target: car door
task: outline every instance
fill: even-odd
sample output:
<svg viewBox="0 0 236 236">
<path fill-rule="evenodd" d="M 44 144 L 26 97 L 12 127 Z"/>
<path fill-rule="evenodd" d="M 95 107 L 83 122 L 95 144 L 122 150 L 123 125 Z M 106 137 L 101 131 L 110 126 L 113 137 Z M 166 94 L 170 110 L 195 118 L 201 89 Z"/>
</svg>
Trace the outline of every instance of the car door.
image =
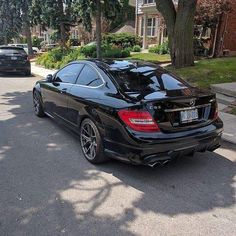
<svg viewBox="0 0 236 236">
<path fill-rule="evenodd" d="M 51 83 L 47 83 L 47 87 L 43 92 L 44 103 L 46 107 L 46 111 L 51 110 L 49 111 L 52 115 L 65 120 L 67 119 L 67 112 L 68 94 L 71 88 L 75 82 L 83 66 L 83 64 L 79 63 L 74 63 L 68 65 L 57 72 L 54 77 L 52 82 Z"/>
<path fill-rule="evenodd" d="M 68 120 L 75 125 L 77 125 L 78 119 L 78 117 L 80 113 L 82 114 L 85 109 L 93 106 L 93 101 L 98 98 L 101 94 L 101 90 L 99 89 L 104 83 L 102 77 L 98 72 L 93 66 L 86 64 L 88 65 L 85 65 L 80 73 L 75 85 L 72 86 L 69 93 L 68 104 Z"/>
</svg>

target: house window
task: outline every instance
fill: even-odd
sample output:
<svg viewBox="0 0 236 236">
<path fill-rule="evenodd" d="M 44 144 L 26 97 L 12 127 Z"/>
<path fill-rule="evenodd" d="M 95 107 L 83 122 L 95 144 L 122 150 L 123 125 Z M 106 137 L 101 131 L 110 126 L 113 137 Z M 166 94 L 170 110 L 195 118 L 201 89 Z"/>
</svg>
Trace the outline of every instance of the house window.
<svg viewBox="0 0 236 236">
<path fill-rule="evenodd" d="M 156 18 L 148 18 L 147 21 L 147 36 L 148 36 L 152 37 L 156 35 Z M 141 32 L 141 36 L 143 36 L 144 32 L 144 18 L 142 18 Z"/>
<path fill-rule="evenodd" d="M 154 3 L 155 0 L 144 0 L 143 3 L 145 4 L 149 4 Z"/>
</svg>

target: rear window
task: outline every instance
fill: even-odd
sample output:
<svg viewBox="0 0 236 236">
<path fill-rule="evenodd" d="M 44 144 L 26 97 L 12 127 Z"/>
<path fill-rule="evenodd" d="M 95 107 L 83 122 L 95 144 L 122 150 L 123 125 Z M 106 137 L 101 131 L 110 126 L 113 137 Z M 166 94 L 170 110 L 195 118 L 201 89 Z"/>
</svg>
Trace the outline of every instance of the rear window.
<svg viewBox="0 0 236 236">
<path fill-rule="evenodd" d="M 23 48 L 0 48 L 0 55 L 7 54 L 19 54 L 26 55 L 26 53 Z"/>
<path fill-rule="evenodd" d="M 112 70 L 111 73 L 113 76 L 115 80 L 124 92 L 156 92 L 162 90 L 175 90 L 182 89 L 187 87 L 187 84 L 183 81 L 174 77 L 174 76 L 164 71 L 160 71 L 151 67 L 146 66 L 142 67 L 124 70 Z"/>
</svg>

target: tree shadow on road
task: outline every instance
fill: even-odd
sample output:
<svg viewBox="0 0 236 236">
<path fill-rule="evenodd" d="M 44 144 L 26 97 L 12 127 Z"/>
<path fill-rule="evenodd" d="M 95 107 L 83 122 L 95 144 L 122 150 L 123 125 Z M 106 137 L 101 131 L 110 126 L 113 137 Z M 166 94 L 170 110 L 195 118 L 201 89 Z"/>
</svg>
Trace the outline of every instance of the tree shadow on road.
<svg viewBox="0 0 236 236">
<path fill-rule="evenodd" d="M 210 211 L 215 208 L 230 208 L 235 204 L 233 182 L 236 172 L 235 162 L 224 156 L 214 153 L 198 154 L 192 158 L 185 157 L 166 166 L 153 169 L 148 167 L 127 165 L 116 161 L 111 161 L 104 165 L 94 166 L 87 162 L 82 155 L 77 138 L 50 119 L 40 119 L 34 116 L 33 111 L 29 108 L 32 104 L 32 92 L 23 92 L 7 93 L 2 96 L 6 98 L 3 102 L 9 105 L 8 114 L 0 114 L 0 229 L 0 235 L 58 235 L 62 234 L 71 235 L 137 235 L 130 229 L 143 217 L 139 215 L 152 213 L 160 215 L 173 216 L 181 214 L 192 214 Z"/>
</svg>

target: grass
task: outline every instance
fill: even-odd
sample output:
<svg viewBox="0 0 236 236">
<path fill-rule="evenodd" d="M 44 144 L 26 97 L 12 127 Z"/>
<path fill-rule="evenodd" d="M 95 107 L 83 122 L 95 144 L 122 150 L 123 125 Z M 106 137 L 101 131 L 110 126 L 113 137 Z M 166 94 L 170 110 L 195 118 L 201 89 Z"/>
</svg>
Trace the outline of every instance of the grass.
<svg viewBox="0 0 236 236">
<path fill-rule="evenodd" d="M 154 53 L 138 53 L 134 54 L 127 58 L 128 59 L 138 60 L 142 60 L 156 63 L 170 61 L 170 56 L 169 54 L 161 55 Z"/>
<path fill-rule="evenodd" d="M 230 82 L 236 82 L 236 57 L 230 57 L 228 58 L 206 59 L 200 61 L 195 64 L 195 65 L 196 66 L 179 69 L 174 69 L 170 67 L 166 69 L 169 69 L 187 81 L 199 87 L 209 89 L 211 84 L 223 83 Z"/>
<path fill-rule="evenodd" d="M 230 112 L 228 113 L 235 115 L 236 115 L 236 108 L 232 108 Z"/>
</svg>

